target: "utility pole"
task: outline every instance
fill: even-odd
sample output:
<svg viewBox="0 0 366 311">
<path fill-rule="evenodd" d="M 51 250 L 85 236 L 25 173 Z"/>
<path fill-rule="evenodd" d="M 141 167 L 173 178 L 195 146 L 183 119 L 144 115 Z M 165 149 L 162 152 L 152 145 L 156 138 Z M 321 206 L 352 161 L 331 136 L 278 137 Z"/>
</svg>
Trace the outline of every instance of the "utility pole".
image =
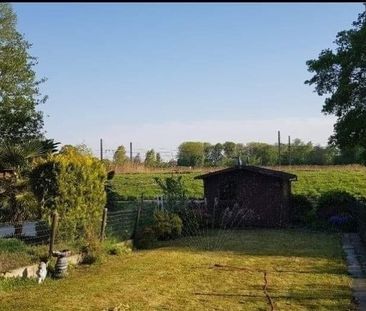
<svg viewBox="0 0 366 311">
<path fill-rule="evenodd" d="M 100 142 L 100 159 L 102 162 L 103 158 L 103 140 L 101 137 Z"/>
<path fill-rule="evenodd" d="M 132 162 L 133 161 L 132 156 L 132 142 L 130 142 L 130 162 Z"/>
<path fill-rule="evenodd" d="M 281 166 L 281 144 L 280 131 L 278 131 L 278 165 Z"/>
<path fill-rule="evenodd" d="M 289 165 L 291 165 L 291 140 L 289 135 L 288 138 L 288 153 L 289 161 Z"/>
</svg>

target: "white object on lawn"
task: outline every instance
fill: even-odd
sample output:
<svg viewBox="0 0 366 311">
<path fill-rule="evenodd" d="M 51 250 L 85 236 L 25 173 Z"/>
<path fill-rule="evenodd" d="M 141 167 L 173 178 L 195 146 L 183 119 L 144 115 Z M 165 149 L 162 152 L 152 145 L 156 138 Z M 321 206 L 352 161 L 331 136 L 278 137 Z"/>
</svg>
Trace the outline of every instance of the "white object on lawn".
<svg viewBox="0 0 366 311">
<path fill-rule="evenodd" d="M 41 262 L 39 265 L 39 268 L 37 272 L 37 277 L 38 275 L 37 281 L 38 279 L 38 284 L 42 283 L 45 279 L 47 275 L 47 266 L 45 262 Z"/>
</svg>

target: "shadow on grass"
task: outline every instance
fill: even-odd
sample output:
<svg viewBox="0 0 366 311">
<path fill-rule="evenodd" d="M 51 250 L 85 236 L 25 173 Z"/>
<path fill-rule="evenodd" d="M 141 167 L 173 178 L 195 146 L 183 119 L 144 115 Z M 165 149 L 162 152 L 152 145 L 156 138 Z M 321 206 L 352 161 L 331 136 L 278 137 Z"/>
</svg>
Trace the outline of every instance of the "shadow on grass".
<svg viewBox="0 0 366 311">
<path fill-rule="evenodd" d="M 300 305 L 304 307 L 308 310 L 318 309 L 321 307 L 322 310 L 334 310 L 334 301 L 338 302 L 337 307 L 343 306 L 345 310 L 356 310 L 355 305 L 352 300 L 349 287 L 341 285 L 334 285 L 330 287 L 325 285 L 313 284 L 309 284 L 304 288 L 298 289 L 300 288 L 285 290 L 272 285 L 269 287 L 268 292 L 276 309 L 278 304 L 290 303 L 292 305 Z M 223 299 L 242 299 L 238 302 L 244 303 L 252 300 L 257 301 L 266 298 L 262 287 L 258 286 L 246 286 L 245 290 L 236 289 L 234 293 L 229 291 L 225 292 L 204 292 L 206 291 L 192 293 L 197 297 L 215 298 L 219 297 Z"/>
</svg>

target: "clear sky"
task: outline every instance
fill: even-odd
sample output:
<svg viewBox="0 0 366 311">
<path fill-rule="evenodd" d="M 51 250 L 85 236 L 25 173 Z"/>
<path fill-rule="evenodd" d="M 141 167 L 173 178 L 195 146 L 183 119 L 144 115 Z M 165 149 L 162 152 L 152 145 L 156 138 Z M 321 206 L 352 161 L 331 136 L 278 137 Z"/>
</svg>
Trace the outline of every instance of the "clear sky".
<svg viewBox="0 0 366 311">
<path fill-rule="evenodd" d="M 97 153 L 100 138 L 104 139 L 105 148 L 113 150 L 121 143 L 127 147 L 132 140 L 137 153 L 153 147 L 167 157 L 183 140 L 196 140 L 214 143 L 229 140 L 245 143 L 251 141 L 276 142 L 278 129 L 286 140 L 288 135 L 324 145 L 332 132 L 334 117 L 321 114 L 322 101 L 304 81 L 312 76 L 307 71 L 306 60 L 317 57 L 321 50 L 332 46 L 337 32 L 348 28 L 364 8 L 362 3 L 287 4 L 283 3 L 273 4 L 193 4 L 122 4 L 70 4 L 14 3 L 13 7 L 18 17 L 18 28 L 33 45 L 30 53 L 40 59 L 36 69 L 39 77 L 47 77 L 48 81 L 42 85 L 42 91 L 49 96 L 48 102 L 39 107 L 45 114 L 45 128 L 48 137 L 54 138 L 64 144 L 86 143 Z"/>
</svg>

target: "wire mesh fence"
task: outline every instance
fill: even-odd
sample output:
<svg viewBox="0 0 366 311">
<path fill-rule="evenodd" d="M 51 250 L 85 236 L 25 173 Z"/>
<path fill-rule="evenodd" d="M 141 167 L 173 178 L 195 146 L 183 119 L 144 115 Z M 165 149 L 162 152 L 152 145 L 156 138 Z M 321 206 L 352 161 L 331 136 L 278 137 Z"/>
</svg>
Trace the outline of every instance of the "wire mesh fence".
<svg viewBox="0 0 366 311">
<path fill-rule="evenodd" d="M 50 237 L 50 227 L 48 223 L 42 220 L 37 221 L 28 221 L 17 223 L 0 223 L 0 239 L 11 238 L 15 238 L 20 240 L 24 242 L 29 245 L 33 245 L 48 244 Z"/>
<path fill-rule="evenodd" d="M 130 239 L 133 235 L 136 225 L 137 211 L 139 211 L 135 208 L 130 208 L 124 210 L 110 211 L 107 213 L 106 230 L 106 238 L 114 238 L 121 241 Z"/>
</svg>

